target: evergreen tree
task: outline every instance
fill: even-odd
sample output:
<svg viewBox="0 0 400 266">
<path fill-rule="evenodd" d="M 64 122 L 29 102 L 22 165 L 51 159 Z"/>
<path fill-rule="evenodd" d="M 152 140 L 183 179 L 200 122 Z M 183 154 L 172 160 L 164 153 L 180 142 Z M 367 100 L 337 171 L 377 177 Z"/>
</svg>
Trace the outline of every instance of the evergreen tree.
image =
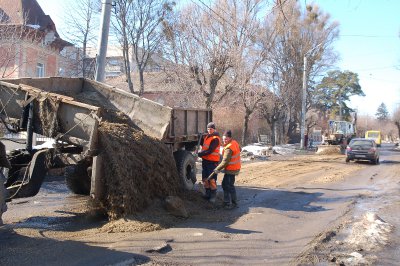
<svg viewBox="0 0 400 266">
<path fill-rule="evenodd" d="M 377 120 L 381 121 L 385 121 L 388 120 L 389 116 L 389 111 L 388 113 L 387 108 L 385 104 L 383 103 L 382 102 L 379 106 L 375 115 L 377 119 Z"/>
<path fill-rule="evenodd" d="M 333 119 L 335 115 L 341 115 L 343 120 L 349 119 L 350 114 L 355 111 L 346 104 L 350 101 L 350 97 L 356 95 L 361 96 L 365 96 L 365 95 L 359 83 L 358 74 L 350 71 L 342 71 L 337 70 L 333 71 L 329 71 L 317 86 L 309 88 L 313 96 L 313 104 L 315 108 L 325 113 L 329 111 Z"/>
</svg>

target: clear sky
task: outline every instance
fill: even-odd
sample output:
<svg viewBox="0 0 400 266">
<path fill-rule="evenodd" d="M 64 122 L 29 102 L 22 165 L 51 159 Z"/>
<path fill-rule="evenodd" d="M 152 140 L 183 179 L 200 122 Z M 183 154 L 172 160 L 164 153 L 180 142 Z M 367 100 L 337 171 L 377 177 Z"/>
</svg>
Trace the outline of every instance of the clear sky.
<svg viewBox="0 0 400 266">
<path fill-rule="evenodd" d="M 298 0 L 303 4 L 316 3 L 326 12 L 331 14 L 332 19 L 340 22 L 340 38 L 334 45 L 341 58 L 337 65 L 337 69 L 351 71 L 359 74 L 360 84 L 366 95 L 365 97 L 352 97 L 350 106 L 358 109 L 359 113 L 374 116 L 379 105 L 385 103 L 390 113 L 400 105 L 400 0 L 317 0 L 313 1 L 305 0 Z M 63 6 L 73 3 L 73 0 L 59 0 L 55 1 L 43 0 L 37 0 L 46 14 L 51 16 L 61 34 L 63 25 Z"/>
<path fill-rule="evenodd" d="M 338 65 L 339 69 L 344 70 L 349 70 L 359 74 L 360 84 L 366 95 L 365 97 L 352 97 L 350 106 L 354 108 L 358 108 L 360 114 L 365 114 L 374 115 L 378 107 L 382 102 L 385 103 L 390 113 L 395 108 L 400 106 L 400 1 L 396 0 L 318 0 L 314 1 L 326 12 L 330 13 L 333 20 L 337 20 L 340 24 L 340 38 L 335 44 L 335 48 L 339 52 L 341 59 Z M 306 3 L 312 2 L 302 0 Z"/>
</svg>

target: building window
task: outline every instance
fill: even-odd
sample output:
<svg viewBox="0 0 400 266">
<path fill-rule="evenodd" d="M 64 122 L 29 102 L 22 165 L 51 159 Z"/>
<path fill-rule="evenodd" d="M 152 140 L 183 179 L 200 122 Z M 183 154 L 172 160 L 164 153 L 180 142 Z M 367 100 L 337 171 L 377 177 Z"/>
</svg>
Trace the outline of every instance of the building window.
<svg viewBox="0 0 400 266">
<path fill-rule="evenodd" d="M 44 64 L 40 63 L 37 63 L 36 70 L 36 76 L 39 77 L 44 77 L 45 75 L 45 71 Z"/>
</svg>

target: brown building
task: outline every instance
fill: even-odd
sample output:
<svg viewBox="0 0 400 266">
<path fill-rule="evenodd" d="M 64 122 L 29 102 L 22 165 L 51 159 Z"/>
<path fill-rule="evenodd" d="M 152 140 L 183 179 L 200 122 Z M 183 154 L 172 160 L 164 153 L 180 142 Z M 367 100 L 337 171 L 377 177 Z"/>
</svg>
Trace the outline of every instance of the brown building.
<svg viewBox="0 0 400 266">
<path fill-rule="evenodd" d="M 60 75 L 60 69 L 65 59 L 60 53 L 66 46 L 73 46 L 70 43 L 61 39 L 51 18 L 43 12 L 36 0 L 0 0 L 0 77 L 14 78 L 23 77 L 32 77 L 55 76 Z"/>
</svg>

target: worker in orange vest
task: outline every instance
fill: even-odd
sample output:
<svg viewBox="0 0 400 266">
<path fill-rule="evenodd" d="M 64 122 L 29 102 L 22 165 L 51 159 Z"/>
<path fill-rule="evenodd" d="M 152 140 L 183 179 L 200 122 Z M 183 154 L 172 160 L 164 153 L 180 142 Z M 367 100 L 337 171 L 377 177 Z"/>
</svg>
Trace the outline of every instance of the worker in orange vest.
<svg viewBox="0 0 400 266">
<path fill-rule="evenodd" d="M 202 150 L 197 155 L 202 158 L 202 177 L 203 185 L 206 192 L 204 197 L 212 203 L 215 203 L 216 198 L 217 186 L 217 174 L 212 175 L 214 170 L 219 163 L 220 159 L 220 150 L 221 142 L 219 134 L 215 128 L 215 123 L 211 122 L 207 124 L 207 133 L 201 141 Z"/>
<path fill-rule="evenodd" d="M 224 192 L 224 208 L 228 209 L 237 208 L 237 199 L 236 190 L 234 185 L 235 181 L 235 176 L 239 174 L 241 167 L 241 161 L 240 154 L 241 150 L 240 146 L 236 140 L 232 139 L 232 134 L 231 129 L 223 133 L 223 146 L 224 144 L 223 153 L 223 158 L 220 164 L 215 168 L 214 173 L 217 174 L 221 171 L 223 171 L 224 175 L 222 183 L 222 187 Z"/>
</svg>

